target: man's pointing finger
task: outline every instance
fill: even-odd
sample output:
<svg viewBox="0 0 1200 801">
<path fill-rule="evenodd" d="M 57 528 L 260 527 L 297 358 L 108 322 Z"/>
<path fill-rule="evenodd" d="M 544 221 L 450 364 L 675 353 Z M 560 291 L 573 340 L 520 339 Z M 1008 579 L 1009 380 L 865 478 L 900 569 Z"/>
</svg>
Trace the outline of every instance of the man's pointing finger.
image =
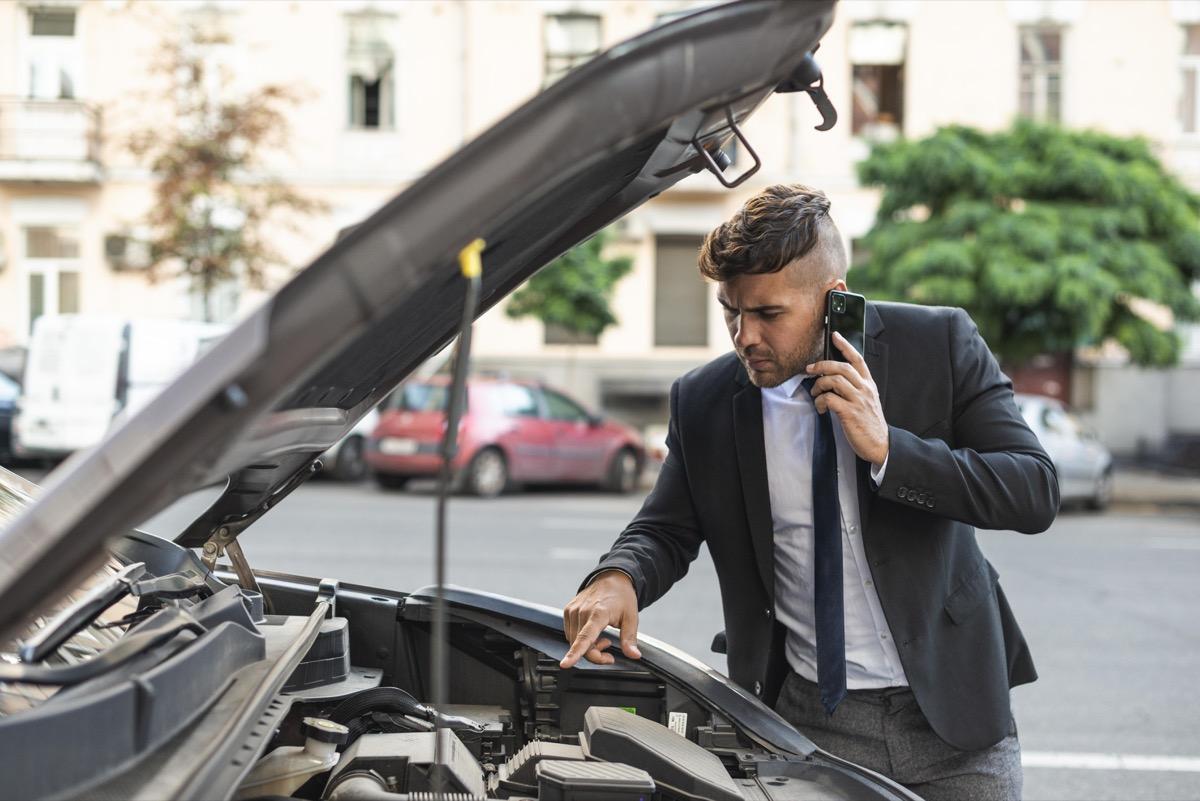
<svg viewBox="0 0 1200 801">
<path fill-rule="evenodd" d="M 606 625 L 602 612 L 594 609 L 592 614 L 573 641 L 570 648 L 564 658 L 559 664 L 564 669 L 573 667 L 585 653 L 589 651 Z"/>
</svg>

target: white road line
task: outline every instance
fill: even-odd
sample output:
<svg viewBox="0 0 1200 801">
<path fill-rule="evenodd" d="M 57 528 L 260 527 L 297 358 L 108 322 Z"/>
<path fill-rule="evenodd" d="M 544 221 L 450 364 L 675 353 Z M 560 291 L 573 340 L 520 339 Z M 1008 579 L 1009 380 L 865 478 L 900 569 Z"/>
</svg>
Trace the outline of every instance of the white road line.
<svg viewBox="0 0 1200 801">
<path fill-rule="evenodd" d="M 1096 770 L 1200 772 L 1200 757 L 1190 757 L 1109 753 L 1084 753 L 1023 751 L 1022 756 L 1022 767 Z"/>
<path fill-rule="evenodd" d="M 549 557 L 551 560 L 572 561 L 587 561 L 592 562 L 597 561 L 601 554 L 594 549 L 555 547 L 549 548 Z"/>
<path fill-rule="evenodd" d="M 545 529 L 579 531 L 603 531 L 611 533 L 614 537 L 624 528 L 628 521 L 616 522 L 618 521 L 584 518 L 548 517 L 540 520 L 540 526 Z"/>
</svg>

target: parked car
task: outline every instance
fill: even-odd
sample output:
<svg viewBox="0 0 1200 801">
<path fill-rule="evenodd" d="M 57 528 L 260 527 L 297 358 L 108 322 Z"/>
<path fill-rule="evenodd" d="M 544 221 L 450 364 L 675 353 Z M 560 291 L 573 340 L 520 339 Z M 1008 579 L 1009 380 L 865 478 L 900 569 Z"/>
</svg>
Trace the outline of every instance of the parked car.
<svg viewBox="0 0 1200 801">
<path fill-rule="evenodd" d="M 467 312 L 455 254 L 477 237 L 487 240 L 480 298 L 485 309 L 560 253 L 709 162 L 731 131 L 779 88 L 816 84 L 809 55 L 832 22 L 832 2 L 750 0 L 701 10 L 627 41 L 573 71 L 427 173 L 302 271 L 98 446 L 66 460 L 39 490 L 0 470 L 0 784 L 0 798 L 201 798 L 426 799 L 436 772 L 454 798 L 760 799 L 912 799 L 916 796 L 887 779 L 818 749 L 747 688 L 643 634 L 640 660 L 559 669 L 566 648 L 560 611 L 466 589 L 447 588 L 446 703 L 435 712 L 427 703 L 440 682 L 430 674 L 433 591 L 367 587 L 255 569 L 241 545 L 259 519 L 314 473 L 320 456 L 454 334 Z M 214 495 L 182 529 L 145 532 L 132 528 L 202 487 Z M 331 552 L 356 534 L 349 511 L 328 526 Z"/>
<path fill-rule="evenodd" d="M 1021 413 L 1055 464 L 1057 472 L 1062 502 L 1081 502 L 1089 508 L 1099 510 L 1106 509 L 1112 499 L 1113 483 L 1113 458 L 1108 448 L 1059 401 L 1053 398 L 1037 395 L 1017 394 L 1015 398 Z"/>
<path fill-rule="evenodd" d="M 0 461 L 8 462 L 13 456 L 11 431 L 12 421 L 21 386 L 14 380 L 0 372 Z"/>
<path fill-rule="evenodd" d="M 67 314 L 39 316 L 34 325 L 25 365 L 22 391 L 13 425 L 14 450 L 18 457 L 59 459 L 100 442 L 118 414 L 128 415 L 140 408 L 197 358 L 202 351 L 229 329 L 224 325 L 172 319 L 128 319 L 109 315 Z"/>
<path fill-rule="evenodd" d="M 321 474 L 338 481 L 349 482 L 362 481 L 370 471 L 367 459 L 368 443 L 380 420 L 380 413 L 373 408 L 340 440 L 324 452 L 321 458 L 323 468 Z"/>
<path fill-rule="evenodd" d="M 636 488 L 645 455 L 638 431 L 618 422 L 604 419 L 558 390 L 537 383 L 502 379 L 476 378 L 467 382 L 466 407 L 460 424 L 457 456 L 453 464 L 460 488 L 483 497 L 494 497 L 515 483 L 551 483 L 598 484 L 614 492 L 629 493 Z M 368 461 L 378 483 L 385 488 L 401 488 L 412 478 L 437 476 L 441 464 L 440 445 L 445 426 L 447 379 L 433 378 L 405 384 L 390 397 L 368 448 Z"/>
</svg>

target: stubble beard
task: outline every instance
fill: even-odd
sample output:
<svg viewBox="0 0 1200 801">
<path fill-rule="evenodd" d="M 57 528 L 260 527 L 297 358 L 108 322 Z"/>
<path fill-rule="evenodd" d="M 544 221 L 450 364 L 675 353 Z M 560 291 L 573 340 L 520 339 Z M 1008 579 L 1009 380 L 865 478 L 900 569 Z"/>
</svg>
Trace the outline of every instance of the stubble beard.
<svg viewBox="0 0 1200 801">
<path fill-rule="evenodd" d="M 800 346 L 781 356 L 777 354 L 766 354 L 759 352 L 748 353 L 737 352 L 738 358 L 742 363 L 752 384 L 760 388 L 772 388 L 778 386 L 793 376 L 802 373 L 807 365 L 822 360 L 824 355 L 824 347 L 823 336 L 818 336 L 806 346 Z M 753 359 L 770 359 L 773 363 L 769 370 L 757 371 L 751 368 L 749 362 Z"/>
</svg>

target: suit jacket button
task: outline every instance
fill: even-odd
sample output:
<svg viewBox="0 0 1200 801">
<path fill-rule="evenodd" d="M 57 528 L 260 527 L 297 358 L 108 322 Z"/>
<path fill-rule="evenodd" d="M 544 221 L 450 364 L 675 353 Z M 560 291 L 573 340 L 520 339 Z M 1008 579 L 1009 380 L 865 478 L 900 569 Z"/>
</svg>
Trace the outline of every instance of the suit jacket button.
<svg viewBox="0 0 1200 801">
<path fill-rule="evenodd" d="M 928 508 L 933 509 L 935 506 L 934 500 L 930 499 L 927 504 Z"/>
<path fill-rule="evenodd" d="M 917 497 L 917 502 L 921 505 L 927 505 L 927 493 L 920 493 Z"/>
<path fill-rule="evenodd" d="M 753 688 L 755 696 L 762 696 L 762 686 L 760 681 L 756 681 Z"/>
<path fill-rule="evenodd" d="M 908 491 L 908 487 L 902 486 L 898 488 L 897 494 L 900 498 L 904 499 Z"/>
<path fill-rule="evenodd" d="M 917 497 L 916 491 L 911 489 L 907 491 L 906 497 L 908 501 L 915 501 Z"/>
</svg>

